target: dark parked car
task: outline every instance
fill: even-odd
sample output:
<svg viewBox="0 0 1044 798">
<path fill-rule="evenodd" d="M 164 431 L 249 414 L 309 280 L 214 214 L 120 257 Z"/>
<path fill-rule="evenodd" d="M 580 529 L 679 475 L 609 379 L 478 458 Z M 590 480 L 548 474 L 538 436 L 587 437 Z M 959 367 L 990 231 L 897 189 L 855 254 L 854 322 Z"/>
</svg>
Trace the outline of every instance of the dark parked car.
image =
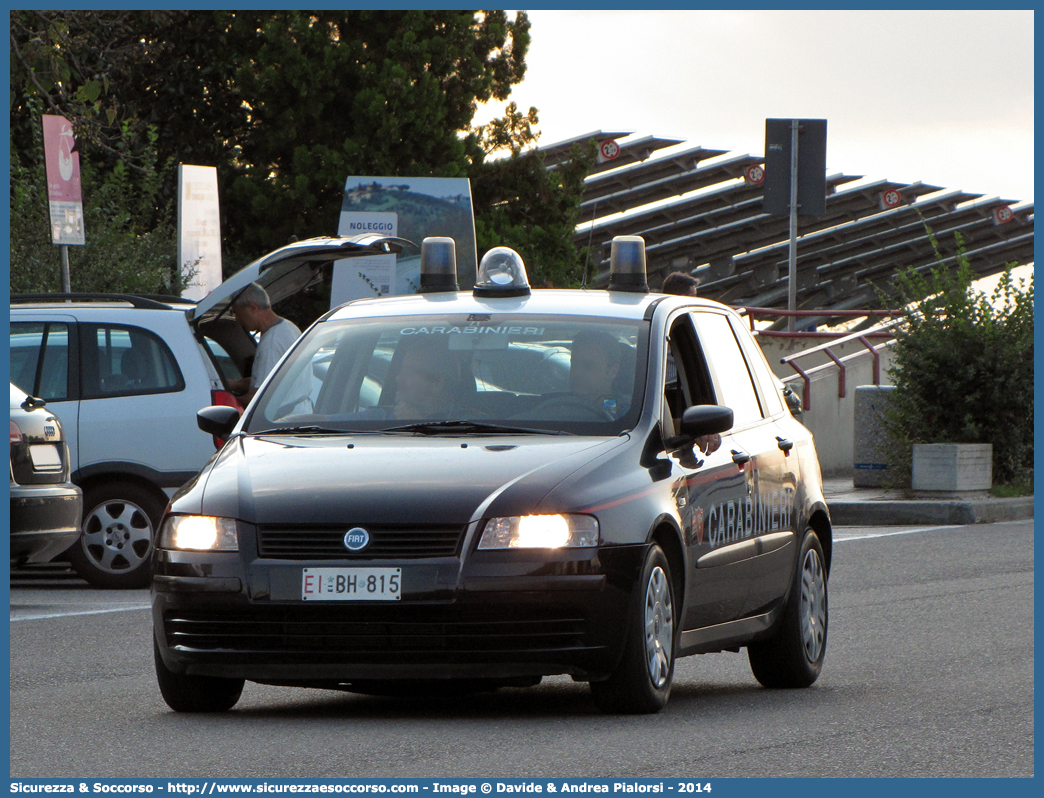
<svg viewBox="0 0 1044 798">
<path fill-rule="evenodd" d="M 55 415 L 46 409 L 42 400 L 29 396 L 11 383 L 10 388 L 10 492 L 11 514 L 11 565 L 46 562 L 69 547 L 79 537 L 82 500 L 81 489 L 69 482 L 69 453 L 61 423 Z"/>
<path fill-rule="evenodd" d="M 155 545 L 152 588 L 156 670 L 164 699 L 178 711 L 220 711 L 235 705 L 245 681 L 370 692 L 496 688 L 537 684 L 544 675 L 566 674 L 589 683 L 595 702 L 606 711 L 657 712 L 669 698 L 676 657 L 746 647 L 754 676 L 767 687 L 805 687 L 817 680 L 825 654 L 831 529 L 813 437 L 790 413 L 757 343 L 738 314 L 715 301 L 647 293 L 642 239 L 615 240 L 609 291 L 530 290 L 520 257 L 502 247 L 485 254 L 474 291 L 457 291 L 442 241 L 425 241 L 420 295 L 356 301 L 330 312 L 308 329 L 244 412 L 215 406 L 199 411 L 200 429 L 229 440 L 200 473 L 174 496 Z"/>
</svg>

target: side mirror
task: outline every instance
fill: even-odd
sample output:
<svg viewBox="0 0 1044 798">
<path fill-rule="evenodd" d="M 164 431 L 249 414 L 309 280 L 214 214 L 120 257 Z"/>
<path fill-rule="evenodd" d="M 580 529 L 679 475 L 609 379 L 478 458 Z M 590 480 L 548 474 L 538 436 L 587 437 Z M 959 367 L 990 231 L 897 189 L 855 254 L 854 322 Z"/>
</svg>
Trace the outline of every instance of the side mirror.
<svg viewBox="0 0 1044 798">
<path fill-rule="evenodd" d="M 216 405 L 203 408 L 197 412 L 197 424 L 200 430 L 223 439 L 228 438 L 240 418 L 240 412 L 237 408 L 221 405 Z"/>
<path fill-rule="evenodd" d="M 696 438 L 702 436 L 717 433 L 727 432 L 734 425 L 734 415 L 731 408 L 715 405 L 697 405 L 684 410 L 681 421 L 681 434 L 686 437 Z"/>
<path fill-rule="evenodd" d="M 801 416 L 803 409 L 801 397 L 789 386 L 784 386 L 782 392 L 788 408 L 790 412 L 795 418 Z"/>
</svg>

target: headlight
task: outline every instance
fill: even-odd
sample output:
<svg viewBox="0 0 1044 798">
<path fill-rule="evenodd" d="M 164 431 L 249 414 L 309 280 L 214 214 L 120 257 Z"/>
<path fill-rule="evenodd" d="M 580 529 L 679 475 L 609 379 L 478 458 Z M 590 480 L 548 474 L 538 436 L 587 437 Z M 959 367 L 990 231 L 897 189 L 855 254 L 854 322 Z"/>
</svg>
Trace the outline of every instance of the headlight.
<svg viewBox="0 0 1044 798">
<path fill-rule="evenodd" d="M 235 519 L 190 515 L 172 515 L 167 518 L 162 528 L 159 545 L 160 548 L 180 550 L 215 551 L 238 551 L 238 541 Z"/>
<path fill-rule="evenodd" d="M 494 518 L 487 521 L 479 544 L 478 549 L 535 548 L 551 549 L 569 547 L 597 547 L 599 536 L 598 520 L 590 515 L 528 515 Z"/>
</svg>

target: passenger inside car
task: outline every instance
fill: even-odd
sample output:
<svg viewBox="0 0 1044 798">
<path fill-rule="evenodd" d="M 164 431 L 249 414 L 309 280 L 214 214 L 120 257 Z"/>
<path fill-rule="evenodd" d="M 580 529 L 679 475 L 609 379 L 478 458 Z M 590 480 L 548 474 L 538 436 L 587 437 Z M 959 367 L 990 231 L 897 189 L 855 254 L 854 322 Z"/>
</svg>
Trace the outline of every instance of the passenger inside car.
<svg viewBox="0 0 1044 798">
<path fill-rule="evenodd" d="M 465 391 L 474 396 L 474 378 L 470 376 L 468 366 L 457 353 L 450 352 L 440 339 L 422 340 L 414 341 L 406 348 L 396 380 L 396 391 L 393 417 L 399 419 L 434 419 L 443 420 L 460 418 L 465 401 Z"/>
</svg>

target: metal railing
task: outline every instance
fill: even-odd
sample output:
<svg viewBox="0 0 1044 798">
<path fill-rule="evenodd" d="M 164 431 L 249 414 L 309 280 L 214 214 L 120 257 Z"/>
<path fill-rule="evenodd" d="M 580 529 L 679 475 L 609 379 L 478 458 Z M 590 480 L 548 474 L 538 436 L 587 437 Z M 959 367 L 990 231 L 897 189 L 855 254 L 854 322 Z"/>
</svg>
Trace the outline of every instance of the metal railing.
<svg viewBox="0 0 1044 798">
<path fill-rule="evenodd" d="M 780 358 L 780 362 L 791 367 L 803 381 L 802 408 L 806 411 L 811 409 L 811 376 L 835 365 L 838 369 L 838 398 L 846 398 L 846 363 L 857 358 L 865 357 L 866 353 L 862 351 L 840 358 L 831 351 L 831 347 L 836 347 L 855 341 L 861 343 L 873 358 L 873 385 L 880 385 L 880 351 L 894 344 L 894 336 L 888 331 L 902 323 L 900 319 L 892 319 L 863 332 L 851 333 L 795 354 Z M 820 353 L 826 355 L 832 362 L 806 370 L 794 362 L 808 356 Z M 873 337 L 889 339 L 875 346 L 869 339 Z"/>
</svg>

